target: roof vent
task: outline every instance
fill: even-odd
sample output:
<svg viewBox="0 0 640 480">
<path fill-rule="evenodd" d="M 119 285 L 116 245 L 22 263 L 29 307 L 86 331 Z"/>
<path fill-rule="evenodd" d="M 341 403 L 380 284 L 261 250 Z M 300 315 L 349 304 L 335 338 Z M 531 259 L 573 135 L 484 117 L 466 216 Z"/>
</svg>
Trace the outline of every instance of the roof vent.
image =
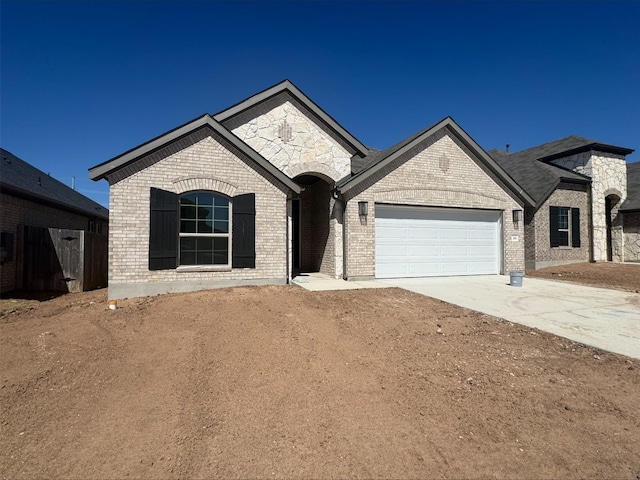
<svg viewBox="0 0 640 480">
<path fill-rule="evenodd" d="M 509 152 L 510 144 L 506 144 L 505 152 L 506 151 L 508 154 Z"/>
</svg>

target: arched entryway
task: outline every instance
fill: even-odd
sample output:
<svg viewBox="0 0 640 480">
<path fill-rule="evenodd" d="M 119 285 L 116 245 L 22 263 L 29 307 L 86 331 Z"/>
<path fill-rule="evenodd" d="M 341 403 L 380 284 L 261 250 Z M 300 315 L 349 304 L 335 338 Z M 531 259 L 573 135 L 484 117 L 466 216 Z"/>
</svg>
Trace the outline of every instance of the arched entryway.
<svg viewBox="0 0 640 480">
<path fill-rule="evenodd" d="M 335 265 L 334 238 L 335 232 L 332 226 L 332 216 L 333 202 L 332 195 L 333 181 L 320 174 L 303 174 L 295 177 L 294 181 L 304 188 L 300 195 L 292 200 L 292 264 L 294 276 L 300 273 L 320 272 L 335 276 Z"/>
<path fill-rule="evenodd" d="M 618 222 L 617 215 L 620 202 L 620 197 L 615 194 L 611 194 L 605 197 L 605 208 L 606 230 L 607 261 L 614 261 L 614 246 L 616 239 L 614 233 L 614 228 Z"/>
</svg>

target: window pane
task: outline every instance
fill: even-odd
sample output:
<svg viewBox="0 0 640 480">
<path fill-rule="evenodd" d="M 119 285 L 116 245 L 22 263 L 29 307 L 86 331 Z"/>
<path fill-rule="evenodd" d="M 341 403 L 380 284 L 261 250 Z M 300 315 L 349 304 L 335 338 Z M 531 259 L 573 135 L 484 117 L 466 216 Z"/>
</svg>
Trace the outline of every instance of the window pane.
<svg viewBox="0 0 640 480">
<path fill-rule="evenodd" d="M 195 195 L 197 195 L 197 202 L 199 206 L 212 206 L 213 202 L 214 194 L 205 192 L 199 192 Z"/>
<path fill-rule="evenodd" d="M 180 233 L 196 233 L 196 221 L 188 221 L 182 220 L 184 221 L 181 221 Z"/>
<path fill-rule="evenodd" d="M 224 251 L 214 251 L 214 264 L 219 265 L 224 265 L 228 263 L 228 252 Z"/>
<path fill-rule="evenodd" d="M 191 206 L 183 206 L 185 205 L 181 206 L 181 219 L 195 219 L 196 217 L 196 208 Z"/>
<path fill-rule="evenodd" d="M 180 260 L 180 264 L 183 265 L 195 265 L 196 263 L 196 256 L 195 252 L 181 252 Z"/>
<path fill-rule="evenodd" d="M 218 238 L 213 238 L 213 246 L 214 250 L 221 250 L 228 251 L 228 244 L 229 240 L 228 237 L 216 237 Z"/>
<path fill-rule="evenodd" d="M 569 208 L 559 208 L 558 215 L 558 228 L 562 230 L 563 229 L 568 229 Z"/>
<path fill-rule="evenodd" d="M 228 222 L 226 221 L 215 221 L 214 224 L 215 233 L 228 233 Z"/>
<path fill-rule="evenodd" d="M 559 231 L 558 233 L 559 245 L 562 246 L 569 246 L 569 232 L 565 230 L 566 231 Z"/>
<path fill-rule="evenodd" d="M 212 221 L 208 220 L 204 220 L 202 221 L 198 221 L 198 233 L 213 233 L 213 228 Z"/>
<path fill-rule="evenodd" d="M 180 239 L 181 251 L 195 250 L 196 248 L 196 239 L 192 237 L 184 237 Z"/>
<path fill-rule="evenodd" d="M 216 205 L 215 210 L 215 219 L 218 220 L 228 220 L 229 216 L 228 207 L 217 207 Z"/>
<path fill-rule="evenodd" d="M 198 219 L 202 220 L 207 219 L 211 219 L 213 216 L 213 207 L 208 207 L 198 206 L 197 211 Z"/>
<path fill-rule="evenodd" d="M 203 251 L 207 250 L 209 251 L 213 250 L 213 238 L 211 237 L 206 237 L 204 238 L 199 238 L 196 240 L 197 250 L 199 251 Z"/>
<path fill-rule="evenodd" d="M 197 195 L 196 193 L 191 193 L 193 194 L 188 194 L 182 195 L 180 199 L 180 203 L 183 205 L 196 205 Z"/>
<path fill-rule="evenodd" d="M 214 205 L 217 207 L 228 207 L 229 200 L 225 197 L 219 195 L 215 195 L 215 201 Z"/>
<path fill-rule="evenodd" d="M 213 264 L 213 252 L 211 251 L 198 251 L 196 254 L 197 264 L 200 265 L 209 265 Z"/>
</svg>

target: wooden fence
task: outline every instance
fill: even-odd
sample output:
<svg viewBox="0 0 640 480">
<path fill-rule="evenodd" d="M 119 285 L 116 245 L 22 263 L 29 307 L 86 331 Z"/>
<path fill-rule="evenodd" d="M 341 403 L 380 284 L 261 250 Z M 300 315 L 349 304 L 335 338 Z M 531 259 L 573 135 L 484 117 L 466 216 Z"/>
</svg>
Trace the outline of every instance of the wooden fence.
<svg viewBox="0 0 640 480">
<path fill-rule="evenodd" d="M 24 268 L 23 272 L 24 288 L 28 290 L 46 290 L 72 292 L 81 292 L 107 286 L 108 240 L 106 236 L 79 230 L 74 230 L 27 226 L 24 230 Z"/>
</svg>

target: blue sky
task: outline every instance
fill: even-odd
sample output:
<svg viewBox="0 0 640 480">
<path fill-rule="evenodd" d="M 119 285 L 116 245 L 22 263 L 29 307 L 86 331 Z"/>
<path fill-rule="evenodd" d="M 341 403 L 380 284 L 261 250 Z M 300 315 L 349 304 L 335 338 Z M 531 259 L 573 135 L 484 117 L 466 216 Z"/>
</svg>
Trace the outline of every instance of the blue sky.
<svg viewBox="0 0 640 480">
<path fill-rule="evenodd" d="M 1 1 L 0 140 L 1 146 L 70 186 L 73 175 L 79 191 L 107 206 L 108 183 L 90 181 L 86 170 L 204 113 L 217 112 L 287 78 L 366 145 L 383 149 L 450 115 L 486 150 L 510 144 L 513 152 L 572 134 L 638 150 L 630 160 L 640 159 L 640 1 L 577 2 L 433 2 L 411 1 L 326 2 L 108 1 Z"/>
</svg>

